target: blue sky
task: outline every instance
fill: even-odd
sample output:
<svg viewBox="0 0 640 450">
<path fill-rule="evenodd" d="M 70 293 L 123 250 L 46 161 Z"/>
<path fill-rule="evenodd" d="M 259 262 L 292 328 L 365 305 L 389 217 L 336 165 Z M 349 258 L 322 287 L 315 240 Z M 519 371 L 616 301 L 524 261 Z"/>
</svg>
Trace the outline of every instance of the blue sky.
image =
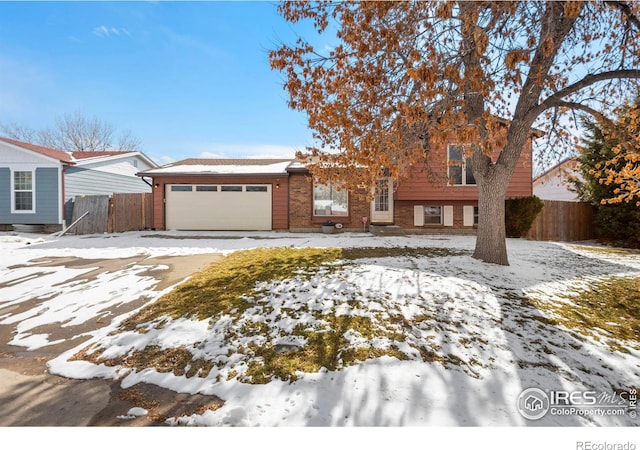
<svg viewBox="0 0 640 450">
<path fill-rule="evenodd" d="M 292 26 L 280 17 L 273 2 L 0 2 L 0 122 L 24 124 L 34 128 L 51 127 L 58 116 L 78 112 L 110 122 L 119 130 L 127 129 L 142 140 L 142 150 L 159 163 L 191 157 L 233 157 L 288 156 L 312 143 L 304 114 L 287 109 L 287 93 L 282 88 L 283 75 L 270 69 L 267 52 L 282 42 L 293 42 L 296 33 L 310 35 L 311 25 Z"/>
</svg>

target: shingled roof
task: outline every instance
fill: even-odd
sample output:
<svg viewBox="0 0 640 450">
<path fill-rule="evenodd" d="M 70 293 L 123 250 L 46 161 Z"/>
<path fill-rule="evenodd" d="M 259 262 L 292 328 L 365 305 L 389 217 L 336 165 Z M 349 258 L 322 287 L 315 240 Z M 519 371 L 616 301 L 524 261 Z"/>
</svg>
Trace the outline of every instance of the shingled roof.
<svg viewBox="0 0 640 450">
<path fill-rule="evenodd" d="M 23 142 L 16 140 L 4 137 L 0 137 L 0 140 L 10 144 L 30 150 L 35 152 L 58 160 L 63 163 L 68 164 L 74 164 L 72 155 L 68 152 L 63 151 L 51 148 L 45 147 Z"/>
</svg>

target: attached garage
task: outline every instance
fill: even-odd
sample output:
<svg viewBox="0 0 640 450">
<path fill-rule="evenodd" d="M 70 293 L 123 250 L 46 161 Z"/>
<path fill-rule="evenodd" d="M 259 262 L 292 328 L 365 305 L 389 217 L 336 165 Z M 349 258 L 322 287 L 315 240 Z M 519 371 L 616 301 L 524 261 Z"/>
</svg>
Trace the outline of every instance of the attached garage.
<svg viewBox="0 0 640 450">
<path fill-rule="evenodd" d="M 272 186 L 268 184 L 166 184 L 165 188 L 166 228 L 178 230 L 272 230 Z"/>
<path fill-rule="evenodd" d="M 138 173 L 138 176 L 148 179 L 153 186 L 154 210 L 154 228 L 160 230 L 244 231 L 285 230 L 289 228 L 288 167 L 293 160 L 255 159 L 188 159 L 157 168 Z"/>
</svg>

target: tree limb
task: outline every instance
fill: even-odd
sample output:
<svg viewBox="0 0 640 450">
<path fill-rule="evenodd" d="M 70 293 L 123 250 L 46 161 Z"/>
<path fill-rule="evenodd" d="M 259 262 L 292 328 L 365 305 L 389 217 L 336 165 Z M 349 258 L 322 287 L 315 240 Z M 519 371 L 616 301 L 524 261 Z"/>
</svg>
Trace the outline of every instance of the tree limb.
<svg viewBox="0 0 640 450">
<path fill-rule="evenodd" d="M 640 30 L 640 19 L 632 12 L 631 8 L 628 3 L 619 1 L 608 0 L 604 2 L 604 3 L 612 7 L 620 10 L 627 18 L 627 20 Z"/>
<path fill-rule="evenodd" d="M 552 107 L 565 108 L 575 110 L 579 110 L 587 113 L 595 118 L 598 122 L 603 123 L 612 128 L 615 126 L 615 122 L 610 119 L 596 109 L 578 102 L 563 101 L 559 101 Z"/>
<path fill-rule="evenodd" d="M 604 72 L 597 74 L 591 74 L 586 76 L 580 80 L 560 90 L 548 97 L 534 108 L 529 111 L 529 116 L 535 118 L 539 116 L 544 111 L 553 107 L 559 106 L 560 103 L 566 103 L 562 99 L 567 96 L 601 81 L 620 79 L 640 79 L 640 70 L 617 70 Z"/>
</svg>

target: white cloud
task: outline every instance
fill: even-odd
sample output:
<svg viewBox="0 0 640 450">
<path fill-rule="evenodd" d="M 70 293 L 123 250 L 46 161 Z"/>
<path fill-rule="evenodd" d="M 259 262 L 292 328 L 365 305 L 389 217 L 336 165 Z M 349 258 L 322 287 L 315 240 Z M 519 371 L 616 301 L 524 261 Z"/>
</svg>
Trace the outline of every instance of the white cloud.
<svg viewBox="0 0 640 450">
<path fill-rule="evenodd" d="M 106 26 L 102 25 L 98 27 L 95 27 L 93 30 L 93 34 L 94 34 L 100 37 L 108 37 L 109 35 L 109 30 Z"/>
<path fill-rule="evenodd" d="M 118 36 L 122 35 L 131 36 L 131 34 L 126 28 L 108 27 L 104 25 L 100 25 L 100 26 L 93 28 L 92 32 L 95 36 L 106 38 L 114 36 Z"/>
</svg>

